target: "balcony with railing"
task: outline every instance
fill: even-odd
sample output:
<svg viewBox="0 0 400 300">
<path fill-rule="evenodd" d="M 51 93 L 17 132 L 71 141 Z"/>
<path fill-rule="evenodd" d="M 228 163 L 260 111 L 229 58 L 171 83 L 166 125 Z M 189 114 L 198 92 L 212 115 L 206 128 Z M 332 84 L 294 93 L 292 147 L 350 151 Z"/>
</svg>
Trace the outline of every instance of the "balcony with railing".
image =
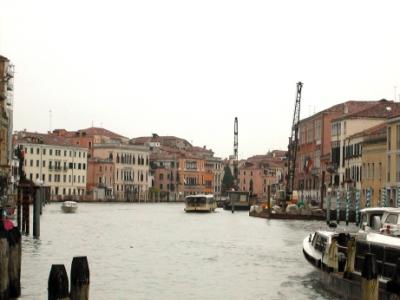
<svg viewBox="0 0 400 300">
<path fill-rule="evenodd" d="M 63 169 L 61 166 L 50 166 L 48 167 L 49 171 L 61 172 Z"/>
</svg>

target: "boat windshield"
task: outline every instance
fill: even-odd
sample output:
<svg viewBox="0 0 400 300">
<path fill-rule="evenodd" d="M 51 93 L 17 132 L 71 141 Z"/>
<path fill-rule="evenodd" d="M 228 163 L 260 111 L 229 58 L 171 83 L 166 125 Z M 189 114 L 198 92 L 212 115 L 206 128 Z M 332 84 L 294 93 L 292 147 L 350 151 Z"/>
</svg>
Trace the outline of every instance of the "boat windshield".
<svg viewBox="0 0 400 300">
<path fill-rule="evenodd" d="M 320 252 L 324 252 L 326 247 L 327 239 L 326 237 L 319 235 L 321 234 L 316 233 L 314 236 L 312 243 L 315 249 L 319 250 Z"/>
<path fill-rule="evenodd" d="M 364 230 L 368 227 L 370 228 L 374 228 L 374 221 L 375 217 L 377 217 L 382 220 L 383 212 L 375 212 L 373 213 L 362 213 L 361 217 L 360 228 Z"/>
<path fill-rule="evenodd" d="M 190 205 L 199 205 L 206 204 L 206 197 L 189 197 L 187 198 L 186 199 L 186 203 Z"/>
</svg>

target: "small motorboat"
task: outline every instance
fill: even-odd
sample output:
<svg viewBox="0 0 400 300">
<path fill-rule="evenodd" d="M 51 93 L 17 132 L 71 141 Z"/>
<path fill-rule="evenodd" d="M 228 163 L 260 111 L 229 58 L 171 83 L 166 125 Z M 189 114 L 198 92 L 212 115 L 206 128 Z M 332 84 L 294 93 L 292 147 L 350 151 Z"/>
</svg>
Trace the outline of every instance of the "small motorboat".
<svg viewBox="0 0 400 300">
<path fill-rule="evenodd" d="M 73 201 L 64 201 L 61 206 L 62 211 L 65 213 L 75 213 L 78 207 L 77 202 Z"/>
</svg>

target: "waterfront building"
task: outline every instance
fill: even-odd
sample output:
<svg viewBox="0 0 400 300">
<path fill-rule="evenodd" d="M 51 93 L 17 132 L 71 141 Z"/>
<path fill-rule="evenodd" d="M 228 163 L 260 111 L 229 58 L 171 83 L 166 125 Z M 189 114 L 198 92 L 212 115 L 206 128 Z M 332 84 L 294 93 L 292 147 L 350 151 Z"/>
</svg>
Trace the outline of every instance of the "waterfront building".
<svg viewBox="0 0 400 300">
<path fill-rule="evenodd" d="M 97 183 L 99 187 L 106 185 L 106 189 L 112 192 L 112 197 L 118 201 L 146 201 L 149 187 L 149 148 L 146 146 L 118 143 L 105 143 L 101 144 L 94 144 L 92 148 L 93 157 L 99 159 L 97 174 L 97 178 L 102 177 L 106 182 Z M 111 183 L 107 172 L 110 172 L 110 167 L 112 168 L 113 176 Z M 107 166 L 107 160 L 114 164 Z M 102 165 L 102 171 L 99 170 Z M 96 163 L 93 164 L 95 168 Z M 99 172 L 105 172 L 102 174 Z"/>
<path fill-rule="evenodd" d="M 350 137 L 365 130 L 386 122 L 391 113 L 398 113 L 400 109 L 400 104 L 392 101 L 388 101 L 383 99 L 370 105 L 363 109 L 352 113 L 345 111 L 343 115 L 332 120 L 332 134 L 331 138 L 332 148 L 332 164 L 335 166 L 333 184 L 346 189 L 357 188 L 356 181 L 352 181 L 351 177 L 356 178 L 362 174 L 362 170 L 359 158 L 362 153 L 362 148 L 359 144 L 360 140 L 356 138 L 352 140 Z M 352 160 L 357 156 L 357 161 Z M 350 161 L 352 161 L 352 165 L 350 167 Z"/>
<path fill-rule="evenodd" d="M 362 165 L 361 168 L 361 191 L 362 189 L 361 198 L 361 207 L 366 207 L 366 201 L 367 189 L 369 189 L 370 197 L 370 207 L 380 206 L 381 192 L 386 183 L 386 178 L 387 138 L 387 123 L 383 123 L 373 127 L 358 134 L 355 138 L 362 138 L 360 149 L 362 153 L 361 158 Z"/>
<path fill-rule="evenodd" d="M 13 90 L 14 66 L 8 58 L 0 55 L 0 190 L 1 192 L 0 197 L 3 197 L 13 193 L 13 185 L 11 184 L 11 166 L 13 158 L 12 143 L 13 119 Z"/>
<path fill-rule="evenodd" d="M 323 200 L 327 193 L 327 187 L 331 184 L 337 185 L 340 183 L 335 179 L 339 165 L 338 161 L 339 157 L 336 148 L 337 141 L 332 139 L 332 135 L 336 137 L 338 130 L 338 124 L 332 125 L 332 120 L 344 115 L 350 114 L 374 105 L 377 102 L 369 101 L 348 101 L 333 106 L 304 119 L 299 122 L 299 141 L 295 174 L 295 187 L 304 201 L 309 202 L 313 201 L 322 205 Z"/>
<path fill-rule="evenodd" d="M 286 151 L 273 152 L 263 155 L 259 155 L 253 156 L 240 163 L 238 178 L 240 191 L 247 191 L 254 197 L 260 200 L 267 200 L 267 189 L 269 185 L 271 189 L 271 195 L 275 195 L 276 192 L 284 188 L 285 160 Z M 278 152 L 282 155 L 277 156 Z"/>
<path fill-rule="evenodd" d="M 178 169 L 180 181 L 180 192 L 184 196 L 196 194 L 207 194 L 212 192 L 212 180 L 210 176 L 206 174 L 205 165 L 205 160 L 189 153 L 187 153 L 179 159 L 179 165 Z"/>
<path fill-rule="evenodd" d="M 64 129 L 57 129 L 53 130 L 52 134 L 62 137 L 69 140 L 73 144 L 83 147 L 87 148 L 89 153 L 89 158 L 93 158 L 93 146 L 97 144 L 112 143 L 120 144 L 121 143 L 126 143 L 130 140 L 123 136 L 113 132 L 104 128 L 93 127 L 89 127 L 89 128 L 77 130 L 78 131 L 68 131 Z"/>
<path fill-rule="evenodd" d="M 204 159 L 204 174 L 200 175 L 204 177 L 204 182 L 205 184 L 204 189 L 204 193 L 209 194 L 213 194 L 217 197 L 221 195 L 222 182 L 224 171 L 222 160 L 221 158 L 215 157 L 213 152 L 211 149 L 207 149 L 206 146 L 200 147 L 194 146 L 186 150 L 197 157 Z"/>
<path fill-rule="evenodd" d="M 217 196 L 221 194 L 222 181 L 224 172 L 222 160 L 213 156 L 213 151 L 205 146 L 201 147 L 193 146 L 186 140 L 181 138 L 170 136 L 161 136 L 154 134 L 149 137 L 140 137 L 131 139 L 129 143 L 137 145 L 145 145 L 149 147 L 151 152 L 150 160 L 151 166 L 151 173 L 153 177 L 152 189 L 162 201 L 182 201 L 186 195 L 201 193 L 208 194 L 213 194 Z"/>
<path fill-rule="evenodd" d="M 87 168 L 87 157 L 88 153 L 87 149 L 70 143 L 67 139 L 49 134 L 44 134 L 22 131 L 14 133 L 16 147 L 20 147 L 24 152 L 24 169 L 27 179 L 31 180 L 36 183 L 50 187 L 51 200 L 61 200 L 69 198 L 84 199 L 86 194 Z"/>
<path fill-rule="evenodd" d="M 114 169 L 115 165 L 113 161 L 109 158 L 105 159 L 95 158 L 89 158 L 88 161 L 87 184 L 87 189 L 88 199 L 96 201 L 110 201 L 114 200 Z"/>
<path fill-rule="evenodd" d="M 224 165 L 222 159 L 217 157 L 211 157 L 207 159 L 205 163 L 205 167 L 208 173 L 212 174 L 212 189 L 211 193 L 213 193 L 217 198 L 221 196 L 222 190 L 222 182 L 224 174 Z"/>
<path fill-rule="evenodd" d="M 385 188 L 387 194 L 388 204 L 392 206 L 398 206 L 398 198 L 400 198 L 400 195 L 398 194 L 400 186 L 400 113 L 396 112 L 392 112 L 392 117 L 388 119 L 387 134 L 387 149 L 386 156 L 387 168 L 385 176 L 386 180 L 386 184 Z"/>
<path fill-rule="evenodd" d="M 344 143 L 344 157 L 343 155 L 344 163 L 341 165 L 344 169 L 344 182 L 346 189 L 354 189 L 361 190 L 362 172 L 363 169 L 362 164 L 362 145 L 364 138 L 364 132 L 377 127 L 375 126 L 371 128 L 352 135 L 345 138 Z M 377 126 L 385 126 L 385 122 Z"/>
<path fill-rule="evenodd" d="M 163 150 L 161 151 L 153 151 L 150 155 L 151 174 L 153 175 L 152 189 L 157 195 L 156 197 L 158 200 L 173 201 L 183 200 L 182 188 L 180 188 L 181 183 L 179 171 L 179 162 L 180 152 L 176 149 L 165 146 L 162 146 Z"/>
<path fill-rule="evenodd" d="M 206 160 L 189 152 L 175 149 L 165 146 L 160 146 L 159 150 L 151 154 L 151 165 L 154 178 L 153 186 L 160 194 L 161 200 L 170 201 L 182 201 L 185 196 L 195 194 L 213 194 L 213 175 L 212 170 L 205 168 Z"/>
</svg>

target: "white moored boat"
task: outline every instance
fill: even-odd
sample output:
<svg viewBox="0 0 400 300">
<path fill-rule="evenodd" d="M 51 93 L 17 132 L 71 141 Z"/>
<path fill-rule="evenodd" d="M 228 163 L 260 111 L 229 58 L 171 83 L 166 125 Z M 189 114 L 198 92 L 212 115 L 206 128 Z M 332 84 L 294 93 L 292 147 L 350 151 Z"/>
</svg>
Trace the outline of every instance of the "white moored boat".
<svg viewBox="0 0 400 300">
<path fill-rule="evenodd" d="M 78 207 L 77 204 L 77 202 L 73 201 L 66 201 L 62 203 L 61 208 L 64 213 L 75 213 Z"/>
<path fill-rule="evenodd" d="M 303 253 L 307 261 L 319 271 L 320 280 L 324 287 L 328 290 L 344 299 L 360 299 L 363 292 L 361 286 L 363 270 L 369 271 L 365 266 L 366 256 L 372 254 L 376 262 L 375 268 L 369 269 L 377 272 L 379 295 L 378 299 L 387 300 L 396 298 L 391 298 L 393 293 L 399 292 L 400 285 L 398 281 L 400 273 L 400 262 L 398 259 L 400 256 L 400 238 L 379 234 L 380 218 L 389 213 L 394 213 L 395 209 L 380 209 L 379 208 L 362 210 L 362 217 L 361 228 L 357 231 L 352 232 L 348 231 L 342 231 L 318 230 L 306 237 L 303 242 Z"/>
<path fill-rule="evenodd" d="M 185 211 L 188 212 L 212 212 L 216 209 L 217 205 L 216 201 L 213 195 L 197 194 L 199 195 L 194 195 L 186 196 L 185 199 Z"/>
</svg>

